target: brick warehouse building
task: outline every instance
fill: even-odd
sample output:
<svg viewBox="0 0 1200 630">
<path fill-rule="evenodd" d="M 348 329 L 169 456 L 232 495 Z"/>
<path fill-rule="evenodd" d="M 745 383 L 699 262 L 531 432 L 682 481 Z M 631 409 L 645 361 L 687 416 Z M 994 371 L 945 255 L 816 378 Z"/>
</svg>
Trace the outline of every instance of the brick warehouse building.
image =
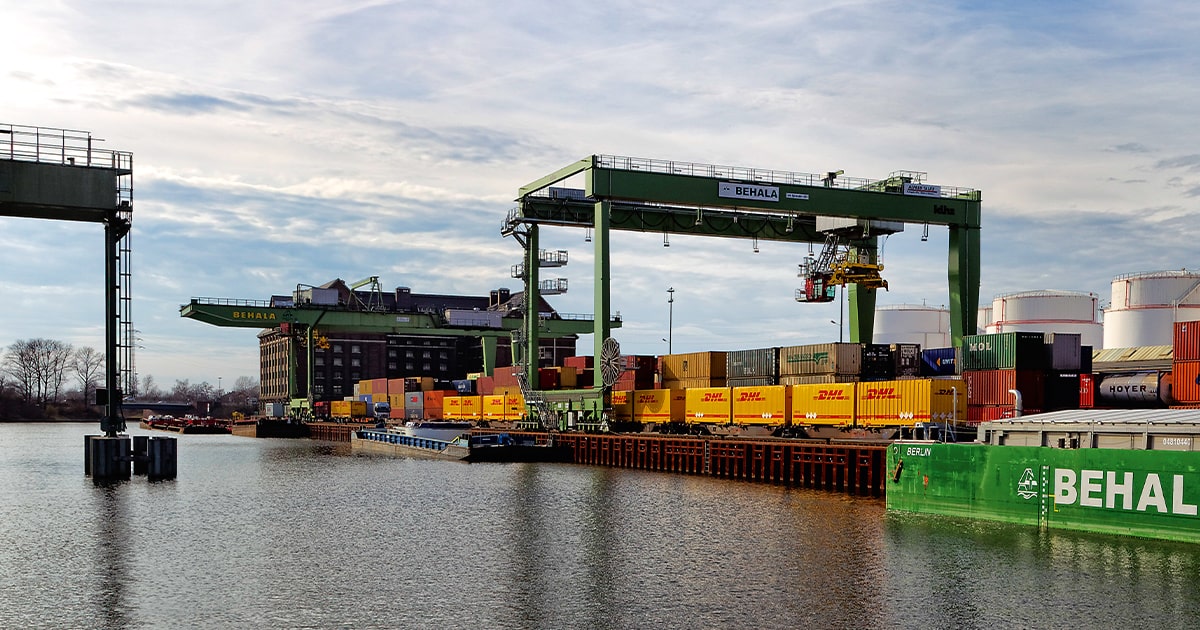
<svg viewBox="0 0 1200 630">
<path fill-rule="evenodd" d="M 482 346 L 478 337 L 442 336 L 319 331 L 317 346 L 314 352 L 313 401 L 339 400 L 352 395 L 357 381 L 378 378 L 399 378 L 429 376 L 439 380 L 463 379 L 470 373 L 482 371 Z M 408 287 L 398 287 L 392 292 L 352 290 L 339 278 L 325 284 L 293 296 L 274 296 L 271 303 L 282 305 L 309 299 L 316 303 L 349 310 L 379 310 L 398 313 L 443 313 L 449 310 L 484 319 L 522 316 L 523 293 L 512 294 L 502 287 L 483 297 L 412 293 Z M 259 333 L 260 353 L 260 402 L 265 403 L 289 403 L 289 350 L 297 340 L 277 327 Z M 539 345 L 539 367 L 561 366 L 563 358 L 575 355 L 577 335 L 558 338 L 541 338 Z M 511 340 L 502 336 L 497 343 L 496 368 L 512 365 Z M 302 360 L 296 368 L 297 397 L 306 397 L 307 365 Z M 539 312 L 547 316 L 557 314 L 542 298 Z"/>
</svg>

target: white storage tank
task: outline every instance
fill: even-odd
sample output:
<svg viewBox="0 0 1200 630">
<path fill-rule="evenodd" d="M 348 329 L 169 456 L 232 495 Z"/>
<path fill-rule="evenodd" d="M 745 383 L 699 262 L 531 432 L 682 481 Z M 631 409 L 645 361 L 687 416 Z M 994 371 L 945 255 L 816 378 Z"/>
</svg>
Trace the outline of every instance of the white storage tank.
<svg viewBox="0 0 1200 630">
<path fill-rule="evenodd" d="M 901 343 L 918 343 L 923 348 L 943 348 L 951 346 L 950 319 L 949 309 L 922 305 L 900 305 L 877 306 L 875 313 L 873 342 L 882 344 Z"/>
<path fill-rule="evenodd" d="M 988 327 L 992 321 L 992 307 L 990 304 L 985 306 L 980 306 L 977 310 L 977 334 L 986 334 L 988 331 Z"/>
<path fill-rule="evenodd" d="M 1183 270 L 1144 272 L 1117 276 L 1111 283 L 1111 304 L 1104 312 L 1104 345 L 1109 348 L 1169 345 L 1173 344 L 1173 323 L 1177 321 L 1200 321 L 1200 272 Z"/>
<path fill-rule="evenodd" d="M 998 295 L 993 299 L 991 311 L 992 320 L 987 327 L 987 333 L 1026 332 L 1080 333 L 1082 345 L 1100 349 L 1104 343 L 1103 325 L 1099 321 L 1098 295 L 1092 293 L 1052 290 L 1036 290 Z"/>
</svg>

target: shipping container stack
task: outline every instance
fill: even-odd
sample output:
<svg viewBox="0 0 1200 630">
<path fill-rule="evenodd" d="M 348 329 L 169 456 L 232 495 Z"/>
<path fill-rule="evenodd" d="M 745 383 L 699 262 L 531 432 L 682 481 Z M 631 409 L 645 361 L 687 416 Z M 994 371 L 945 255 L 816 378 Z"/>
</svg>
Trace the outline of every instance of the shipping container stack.
<svg viewBox="0 0 1200 630">
<path fill-rule="evenodd" d="M 732 351 L 726 353 L 726 377 L 728 386 L 733 387 L 766 386 L 778 384 L 779 372 L 779 347 Z"/>
<path fill-rule="evenodd" d="M 1200 321 L 1175 322 L 1173 334 L 1172 388 L 1173 408 L 1200 408 Z"/>
<path fill-rule="evenodd" d="M 1080 333 L 1009 332 L 992 334 L 964 336 L 962 348 L 957 357 L 968 388 L 968 421 L 974 423 L 1016 416 L 1014 389 L 1020 393 L 1022 415 L 1069 409 L 1078 409 L 1085 398 L 1082 394 L 1085 381 L 1091 383 L 1083 369 L 1090 369 L 1090 348 L 1086 361 Z"/>
<path fill-rule="evenodd" d="M 685 389 L 703 387 L 725 387 L 727 383 L 726 371 L 727 353 L 723 351 L 711 351 L 680 354 L 673 354 L 660 357 L 662 381 L 661 389 Z"/>
<path fill-rule="evenodd" d="M 839 382 L 857 382 L 860 378 L 862 366 L 863 345 L 858 343 L 845 343 L 840 342 L 783 347 L 779 349 L 779 384 L 784 385 L 832 383 Z"/>
</svg>

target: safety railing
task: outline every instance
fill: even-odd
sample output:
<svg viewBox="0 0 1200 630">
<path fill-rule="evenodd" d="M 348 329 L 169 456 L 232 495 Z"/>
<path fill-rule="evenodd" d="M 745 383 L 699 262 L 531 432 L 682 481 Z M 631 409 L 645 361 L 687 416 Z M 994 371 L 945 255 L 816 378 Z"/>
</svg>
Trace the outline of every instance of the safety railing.
<svg viewBox="0 0 1200 630">
<path fill-rule="evenodd" d="M 94 146 L 104 140 L 94 137 L 86 131 L 6 124 L 0 123 L 0 159 L 127 170 L 132 168 L 132 154 L 128 152 L 99 149 Z"/>
<path fill-rule="evenodd" d="M 841 172 L 830 172 L 823 175 L 766 169 L 606 155 L 595 156 L 597 166 L 611 169 L 727 179 L 743 182 L 770 184 L 786 184 L 881 192 L 903 192 L 897 186 L 902 183 L 919 183 L 924 173 L 915 171 L 898 171 L 887 179 L 875 180 L 843 176 Z M 955 198 L 971 197 L 977 191 L 973 189 L 947 186 L 926 188 L 925 195 Z M 930 189 L 936 190 L 936 194 L 931 194 Z"/>
</svg>

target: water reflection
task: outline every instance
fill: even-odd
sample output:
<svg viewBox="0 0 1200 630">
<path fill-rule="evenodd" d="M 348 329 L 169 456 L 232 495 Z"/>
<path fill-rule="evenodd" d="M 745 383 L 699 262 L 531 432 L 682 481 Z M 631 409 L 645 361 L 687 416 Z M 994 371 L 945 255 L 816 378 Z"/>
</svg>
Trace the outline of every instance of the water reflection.
<svg viewBox="0 0 1200 630">
<path fill-rule="evenodd" d="M 130 603 L 127 599 L 127 591 L 132 575 L 133 555 L 129 545 L 129 512 L 126 503 L 125 488 L 129 481 L 95 483 L 94 502 L 90 511 L 96 527 L 92 557 L 93 572 L 98 576 L 98 588 L 92 595 L 93 604 L 98 612 L 98 619 L 104 627 L 120 628 L 128 626 Z"/>
</svg>

